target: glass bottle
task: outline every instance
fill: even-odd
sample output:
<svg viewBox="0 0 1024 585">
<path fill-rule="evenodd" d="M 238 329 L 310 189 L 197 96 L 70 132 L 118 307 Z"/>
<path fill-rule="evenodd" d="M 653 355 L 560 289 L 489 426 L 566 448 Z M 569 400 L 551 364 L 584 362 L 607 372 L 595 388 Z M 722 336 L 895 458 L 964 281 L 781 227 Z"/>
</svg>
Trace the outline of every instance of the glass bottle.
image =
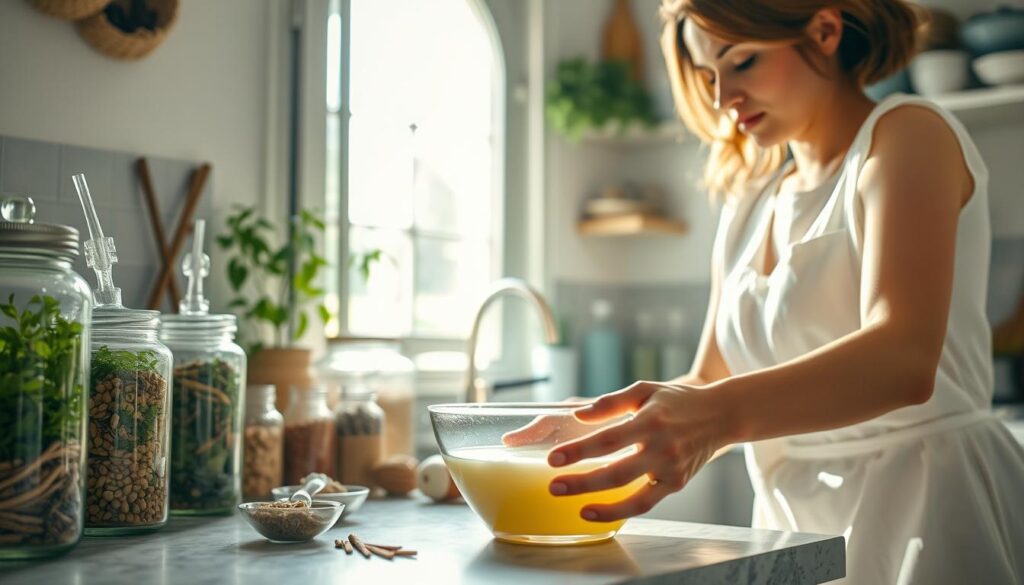
<svg viewBox="0 0 1024 585">
<path fill-rule="evenodd" d="M 386 414 L 376 401 L 376 395 L 359 379 L 344 387 L 342 399 L 335 409 L 335 426 L 337 434 L 337 478 L 342 484 L 373 487 L 372 468 L 384 458 L 384 438 Z"/>
<path fill-rule="evenodd" d="M 244 436 L 244 446 L 242 492 L 244 500 L 269 500 L 271 489 L 283 485 L 284 425 L 283 415 L 275 408 L 276 394 L 275 385 L 250 385 L 247 390 Z"/>
<path fill-rule="evenodd" d="M 587 396 L 599 396 L 622 388 L 624 382 L 622 342 L 618 332 L 613 325 L 612 319 L 613 309 L 611 302 L 603 299 L 594 300 L 592 307 L 593 322 L 583 341 L 584 390 Z"/>
<path fill-rule="evenodd" d="M 632 346 L 630 352 L 630 376 L 632 381 L 638 380 L 651 381 L 658 380 L 660 375 L 659 362 L 659 349 L 656 342 L 654 315 L 646 310 L 641 310 L 636 315 L 636 328 Z"/>
<path fill-rule="evenodd" d="M 197 220 L 192 251 L 183 261 L 184 272 L 189 279 L 188 292 L 180 304 L 180 313 L 162 318 L 160 338 L 171 350 L 174 358 L 173 378 L 170 498 L 171 513 L 175 515 L 203 515 L 232 514 L 241 499 L 241 441 L 246 364 L 246 354 L 234 341 L 237 325 L 233 314 L 208 314 L 208 303 L 203 296 L 201 282 L 209 270 L 209 257 L 202 253 L 203 221 Z"/>
<path fill-rule="evenodd" d="M 330 338 L 327 354 L 314 365 L 317 377 L 327 386 L 330 396 L 337 397 L 341 395 L 341 388 L 357 384 L 375 394 L 388 422 L 384 430 L 382 459 L 398 454 L 413 455 L 415 433 L 413 411 L 414 397 L 413 393 L 416 380 L 415 366 L 411 360 L 400 353 L 400 345 L 397 340 L 369 338 Z"/>
<path fill-rule="evenodd" d="M 314 387 L 305 389 L 291 388 L 290 404 L 284 416 L 285 480 L 288 485 L 295 485 L 301 483 L 301 479 L 311 473 L 317 472 L 329 475 L 334 474 L 335 441 L 333 416 L 326 403 L 327 391 L 322 387 Z"/>
<path fill-rule="evenodd" d="M 170 389 L 172 358 L 170 350 L 158 340 L 159 312 L 127 309 L 119 305 L 101 305 L 93 313 L 91 340 L 91 367 L 89 401 L 89 430 L 86 535 L 114 535 L 158 529 L 167 523 L 168 512 L 168 473 L 167 462 L 170 440 Z"/>
<path fill-rule="evenodd" d="M 79 252 L 78 232 L 73 227 L 34 223 L 35 207 L 31 199 L 15 197 L 0 202 L 0 396 L 0 506 L 19 521 L 0 524 L 0 559 L 20 559 L 56 555 L 78 544 L 83 530 L 86 470 L 86 389 L 89 371 L 89 340 L 93 303 L 92 293 L 86 281 L 72 270 L 71 264 Z"/>
</svg>

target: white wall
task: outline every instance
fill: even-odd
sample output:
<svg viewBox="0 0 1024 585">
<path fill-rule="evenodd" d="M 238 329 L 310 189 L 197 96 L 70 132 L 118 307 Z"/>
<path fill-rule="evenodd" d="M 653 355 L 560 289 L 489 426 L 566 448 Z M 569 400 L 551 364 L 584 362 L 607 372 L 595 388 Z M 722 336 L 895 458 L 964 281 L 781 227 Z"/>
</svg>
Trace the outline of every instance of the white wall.
<svg viewBox="0 0 1024 585">
<path fill-rule="evenodd" d="M 709 258 L 716 217 L 708 203 L 706 194 L 697 187 L 701 166 L 701 155 L 693 143 L 677 145 L 667 144 L 652 145 L 620 151 L 613 147 L 587 144 L 573 145 L 549 130 L 547 145 L 547 205 L 546 224 L 549 254 L 547 261 L 550 280 L 610 284 L 631 284 L 701 283 L 709 280 Z M 575 228 L 583 201 L 606 186 L 620 184 L 623 180 L 643 185 L 656 184 L 666 189 L 669 197 L 669 215 L 687 221 L 691 230 L 684 237 L 595 238 L 578 236 Z M 602 29 L 613 4 L 608 0 L 560 0 L 546 4 L 545 56 L 548 78 L 553 79 L 558 62 L 581 55 L 593 62 L 597 58 Z M 657 41 L 660 35 L 659 0 L 633 0 L 633 15 L 644 38 L 646 82 L 660 114 L 667 119 L 671 117 L 671 95 L 664 63 Z"/>
<path fill-rule="evenodd" d="M 82 41 L 70 23 L 39 13 L 23 0 L 0 1 L 0 133 L 20 137 L 211 163 L 216 229 L 221 229 L 223 212 L 236 202 L 260 203 L 264 188 L 268 38 L 272 0 L 182 0 L 178 20 L 167 41 L 146 58 L 132 62 L 115 61 L 96 52 Z M 214 275 L 223 274 L 215 266 Z"/>
</svg>

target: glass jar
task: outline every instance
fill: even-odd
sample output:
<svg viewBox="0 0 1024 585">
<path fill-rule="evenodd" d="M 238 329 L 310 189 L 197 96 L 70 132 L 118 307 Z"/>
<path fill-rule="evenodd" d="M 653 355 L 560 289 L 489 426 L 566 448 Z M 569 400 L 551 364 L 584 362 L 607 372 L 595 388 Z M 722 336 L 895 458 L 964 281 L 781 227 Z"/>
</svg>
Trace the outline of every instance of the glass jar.
<svg viewBox="0 0 1024 585">
<path fill-rule="evenodd" d="M 314 365 L 317 376 L 333 396 L 341 396 L 343 387 L 357 383 L 364 385 L 368 391 L 375 393 L 388 421 L 383 442 L 383 459 L 397 454 L 414 455 L 414 443 L 413 391 L 415 383 L 415 367 L 412 361 L 400 353 L 400 346 L 397 340 L 360 338 L 330 338 L 327 354 Z"/>
<path fill-rule="evenodd" d="M 250 385 L 247 389 L 244 435 L 244 445 L 242 495 L 247 500 L 269 500 L 271 489 L 283 484 L 284 422 L 282 414 L 275 408 L 276 394 L 275 385 Z"/>
<path fill-rule="evenodd" d="M 166 524 L 168 513 L 168 486 L 167 459 L 170 441 L 169 414 L 172 358 L 170 350 L 157 339 L 160 312 L 127 309 L 119 305 L 101 305 L 93 313 L 91 339 L 91 368 L 89 402 L 88 478 L 86 508 L 86 535 L 112 535 L 155 530 Z"/>
<path fill-rule="evenodd" d="M 86 281 L 72 270 L 71 263 L 78 254 L 78 231 L 68 226 L 33 223 L 36 208 L 29 198 L 10 198 L 0 204 L 0 344 L 0 510 L 6 511 L 0 526 L 0 559 L 32 558 L 61 553 L 75 546 L 81 538 L 84 517 L 85 479 L 86 386 L 89 372 L 88 340 L 93 304 L 92 293 Z"/>
<path fill-rule="evenodd" d="M 323 386 L 304 389 L 292 388 L 290 395 L 290 404 L 284 416 L 285 450 L 285 482 L 290 485 L 299 484 L 304 476 L 316 472 L 332 475 L 334 471 L 335 445 L 334 426 L 334 418 L 326 403 L 327 391 Z"/>
<path fill-rule="evenodd" d="M 355 381 L 345 388 L 341 401 L 335 409 L 335 427 L 337 434 L 337 478 L 342 484 L 374 487 L 375 483 L 372 476 L 372 468 L 384 458 L 384 450 L 386 414 L 376 400 L 376 395 L 359 381 Z"/>
<path fill-rule="evenodd" d="M 174 359 L 173 378 L 170 498 L 171 513 L 175 515 L 202 515 L 231 514 L 240 501 L 241 479 L 241 439 L 246 361 L 245 352 L 233 341 L 237 327 L 234 315 L 196 314 L 164 315 L 161 327 L 161 340 L 171 349 Z"/>
</svg>

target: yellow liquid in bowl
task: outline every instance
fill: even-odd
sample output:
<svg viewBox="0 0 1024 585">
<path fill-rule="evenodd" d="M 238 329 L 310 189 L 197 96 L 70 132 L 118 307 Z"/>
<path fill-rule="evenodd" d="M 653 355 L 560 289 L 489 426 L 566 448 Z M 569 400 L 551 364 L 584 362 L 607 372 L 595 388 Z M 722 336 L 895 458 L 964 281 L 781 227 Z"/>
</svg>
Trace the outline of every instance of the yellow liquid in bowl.
<svg viewBox="0 0 1024 585">
<path fill-rule="evenodd" d="M 623 455 L 617 454 L 583 461 L 566 467 L 552 468 L 547 464 L 547 448 L 494 446 L 456 449 L 444 458 L 455 482 L 469 505 L 499 539 L 513 542 L 556 545 L 598 542 L 612 538 L 625 521 L 595 522 L 585 520 L 579 515 L 584 505 L 614 503 L 627 498 L 647 482 L 644 476 L 625 486 L 602 491 L 569 496 L 552 496 L 549 491 L 549 484 L 556 476 L 583 473 L 611 463 Z"/>
</svg>

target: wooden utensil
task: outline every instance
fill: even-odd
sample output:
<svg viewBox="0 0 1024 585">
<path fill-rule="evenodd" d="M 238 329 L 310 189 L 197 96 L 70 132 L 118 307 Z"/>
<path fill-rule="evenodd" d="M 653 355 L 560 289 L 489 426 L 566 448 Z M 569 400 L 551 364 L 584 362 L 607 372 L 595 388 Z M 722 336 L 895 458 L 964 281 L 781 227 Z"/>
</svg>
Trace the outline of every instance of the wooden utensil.
<svg viewBox="0 0 1024 585">
<path fill-rule="evenodd" d="M 178 257 L 184 244 L 185 239 L 191 228 L 192 217 L 211 169 L 210 163 L 204 163 L 197 169 L 192 174 L 189 190 L 170 248 L 169 256 L 172 260 Z M 147 305 L 150 309 L 158 310 L 160 298 L 168 284 L 173 272 L 173 261 L 163 265 L 150 295 Z"/>
<path fill-rule="evenodd" d="M 163 266 L 173 265 L 173 258 L 168 247 L 164 228 L 147 161 L 145 157 L 140 157 L 136 162 L 136 168 L 142 185 L 142 189 L 145 196 L 151 226 L 155 235 Z M 179 304 L 181 295 L 176 278 L 174 278 L 172 269 L 172 276 L 169 281 L 169 287 L 172 310 L 176 311 Z"/>
</svg>

